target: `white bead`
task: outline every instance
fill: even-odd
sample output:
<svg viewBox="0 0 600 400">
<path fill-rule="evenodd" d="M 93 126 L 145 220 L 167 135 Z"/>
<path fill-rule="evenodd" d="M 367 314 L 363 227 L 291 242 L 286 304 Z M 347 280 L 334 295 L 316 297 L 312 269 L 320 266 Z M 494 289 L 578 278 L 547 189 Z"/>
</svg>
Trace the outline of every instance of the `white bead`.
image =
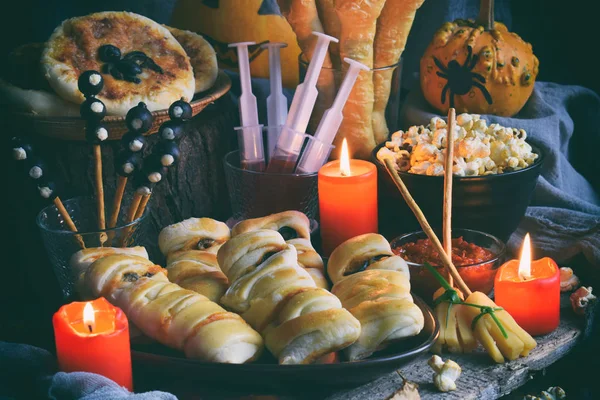
<svg viewBox="0 0 600 400">
<path fill-rule="evenodd" d="M 161 173 L 157 172 L 154 172 L 148 175 L 148 180 L 153 183 L 159 183 L 162 178 L 162 177 Z"/>
<path fill-rule="evenodd" d="M 171 140 L 173 140 L 175 136 L 173 131 L 172 128 L 166 127 L 168 128 L 163 129 L 163 133 L 162 134 L 164 139 Z"/>
<path fill-rule="evenodd" d="M 143 143 L 139 140 L 134 140 L 130 142 L 129 147 L 132 152 L 136 152 L 141 150 L 143 146 Z"/>
<path fill-rule="evenodd" d="M 175 106 L 173 110 L 173 113 L 175 117 L 181 117 L 183 114 L 183 108 L 179 106 Z"/>
<path fill-rule="evenodd" d="M 108 137 L 108 132 L 104 127 L 100 127 L 96 132 L 96 137 L 97 135 L 98 140 L 103 141 L 107 139 Z"/>
<path fill-rule="evenodd" d="M 147 195 L 151 193 L 151 191 L 149 187 L 145 186 L 141 186 L 136 190 L 138 194 Z"/>
<path fill-rule="evenodd" d="M 97 101 L 93 101 L 91 105 L 91 111 L 98 114 L 103 112 L 104 110 L 104 106 L 101 102 Z"/>
<path fill-rule="evenodd" d="M 133 164 L 128 162 L 123 165 L 123 172 L 126 172 L 124 173 L 129 174 L 133 172 L 135 168 Z"/>
<path fill-rule="evenodd" d="M 53 191 L 48 187 L 38 187 L 40 194 L 43 198 L 48 198 L 52 195 Z"/>
<path fill-rule="evenodd" d="M 43 171 L 39 166 L 35 166 L 31 168 L 29 172 L 30 177 L 34 179 L 38 179 L 43 176 Z"/>
<path fill-rule="evenodd" d="M 135 118 L 137 119 L 133 119 L 131 123 L 132 127 L 136 130 L 140 129 L 142 127 L 143 123 L 141 119 Z"/>
<path fill-rule="evenodd" d="M 166 167 L 171 166 L 174 162 L 174 158 L 173 156 L 169 154 L 166 154 L 161 157 L 161 161 L 162 165 Z"/>
<path fill-rule="evenodd" d="M 89 83 L 93 86 L 95 86 L 99 85 L 102 79 L 101 75 L 97 74 L 91 74 L 89 77 Z"/>
<path fill-rule="evenodd" d="M 21 147 L 19 147 L 13 149 L 13 156 L 15 160 L 24 160 L 27 158 L 27 154 L 25 150 Z"/>
</svg>

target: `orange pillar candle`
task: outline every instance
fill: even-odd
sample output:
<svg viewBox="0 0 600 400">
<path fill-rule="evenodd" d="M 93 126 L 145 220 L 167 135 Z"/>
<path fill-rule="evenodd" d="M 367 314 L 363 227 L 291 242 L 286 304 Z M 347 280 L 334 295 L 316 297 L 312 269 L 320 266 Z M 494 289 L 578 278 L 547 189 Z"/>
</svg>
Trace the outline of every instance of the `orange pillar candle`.
<svg viewBox="0 0 600 400">
<path fill-rule="evenodd" d="M 521 260 L 511 260 L 500 267 L 495 279 L 495 301 L 497 305 L 504 308 L 522 328 L 532 335 L 540 335 L 549 333 L 558 327 L 560 319 L 560 277 L 559 268 L 553 260 L 547 257 L 535 261 L 531 261 L 529 234 L 524 239 Z"/>
<path fill-rule="evenodd" d="M 82 371 L 100 374 L 112 380 L 131 391 L 133 390 L 128 321 L 122 310 L 112 305 L 103 297 L 90 302 L 74 302 L 63 306 L 53 315 L 53 323 L 57 355 L 59 367 L 64 372 Z"/>
<path fill-rule="evenodd" d="M 318 175 L 318 183 L 320 218 L 320 226 L 323 254 L 328 257 L 339 244 L 351 238 L 366 233 L 378 233 L 377 188 L 377 171 L 375 165 L 364 160 L 349 159 L 346 141 L 344 138 L 340 160 L 329 162 L 320 169 Z"/>
</svg>

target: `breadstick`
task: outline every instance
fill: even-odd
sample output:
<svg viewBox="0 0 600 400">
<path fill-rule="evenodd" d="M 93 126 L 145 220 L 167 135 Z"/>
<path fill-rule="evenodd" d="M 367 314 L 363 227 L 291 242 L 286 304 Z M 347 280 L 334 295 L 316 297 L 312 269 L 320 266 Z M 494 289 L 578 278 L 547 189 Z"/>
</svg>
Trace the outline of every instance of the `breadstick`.
<svg viewBox="0 0 600 400">
<path fill-rule="evenodd" d="M 297 37 L 298 44 L 306 60 L 310 62 L 317 42 L 317 37 L 311 33 L 314 31 L 325 33 L 323 26 L 319 18 L 315 0 L 278 0 L 281 12 L 292 28 Z M 317 88 L 319 92 L 309 123 L 308 131 L 314 133 L 320 121 L 325 110 L 332 105 L 336 90 L 335 85 L 334 75 L 331 70 L 333 66 L 328 53 L 323 63 L 323 68 L 331 71 L 330 73 L 321 73 L 317 82 Z"/>
<path fill-rule="evenodd" d="M 372 68 L 374 52 L 373 48 L 376 30 L 376 23 L 386 0 L 357 1 L 353 0 L 335 0 L 335 9 L 341 24 L 340 47 L 340 59 L 348 57 Z M 347 138 L 352 156 L 364 159 L 368 159 L 372 150 L 376 144 L 373 134 L 372 117 L 374 98 L 372 72 L 363 70 L 359 75 L 350 94 L 343 111 L 344 118 L 335 140 L 334 157 L 338 159 L 343 138 Z M 344 65 L 343 69 L 347 69 L 347 65 Z"/>
<path fill-rule="evenodd" d="M 399 61 L 406 44 L 407 38 L 414 20 L 417 9 L 423 4 L 424 0 L 387 0 L 379 18 L 377 24 L 374 46 L 374 67 L 379 68 L 393 65 Z M 392 78 L 394 69 L 375 72 L 373 77 L 375 98 L 372 117 L 373 131 L 376 144 L 383 142 L 388 139 L 389 131 L 386 120 L 385 113 L 390 94 Z"/>
<path fill-rule="evenodd" d="M 323 24 L 326 34 L 335 37 L 339 39 L 341 31 L 341 27 L 339 19 L 335 11 L 335 0 L 316 0 L 319 17 Z M 329 46 L 329 52 L 333 66 L 337 70 L 341 69 L 342 64 L 339 51 L 339 43 L 332 42 Z"/>
</svg>

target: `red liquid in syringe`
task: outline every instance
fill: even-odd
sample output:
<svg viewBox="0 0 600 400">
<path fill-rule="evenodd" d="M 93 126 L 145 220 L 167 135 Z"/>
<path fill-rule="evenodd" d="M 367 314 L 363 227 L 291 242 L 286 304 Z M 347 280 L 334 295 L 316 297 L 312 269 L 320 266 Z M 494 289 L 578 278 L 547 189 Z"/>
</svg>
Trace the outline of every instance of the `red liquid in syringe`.
<svg viewBox="0 0 600 400">
<path fill-rule="evenodd" d="M 294 173 L 297 160 L 297 156 L 292 159 L 288 158 L 272 158 L 268 164 L 266 172 L 271 173 L 285 173 L 290 174 Z"/>
<path fill-rule="evenodd" d="M 263 161 L 256 161 L 252 162 L 244 161 L 240 161 L 240 165 L 243 170 L 248 170 L 258 172 L 263 172 L 265 169 L 265 162 Z"/>
</svg>

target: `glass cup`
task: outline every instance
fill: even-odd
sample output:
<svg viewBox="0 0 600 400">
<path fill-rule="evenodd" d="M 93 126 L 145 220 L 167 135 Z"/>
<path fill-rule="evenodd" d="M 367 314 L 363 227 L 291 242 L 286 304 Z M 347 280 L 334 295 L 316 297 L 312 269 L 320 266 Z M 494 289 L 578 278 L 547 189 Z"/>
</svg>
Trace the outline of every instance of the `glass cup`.
<svg viewBox="0 0 600 400">
<path fill-rule="evenodd" d="M 315 219 L 318 208 L 318 174 L 292 174 L 259 172 L 240 168 L 239 151 L 235 150 L 227 154 L 224 159 L 225 174 L 232 211 L 232 219 L 237 220 L 261 217 L 282 211 L 295 210 L 305 213 L 309 219 Z"/>
<path fill-rule="evenodd" d="M 111 229 L 98 230 L 96 202 L 94 198 L 84 197 L 77 197 L 62 201 L 79 232 L 74 232 L 69 229 L 55 205 L 48 206 L 41 210 L 36 219 L 49 259 L 65 299 L 71 298 L 74 294 L 74 286 L 76 279 L 70 268 L 70 260 L 73 255 L 83 248 L 102 247 L 129 247 L 142 245 L 151 246 L 156 244 L 148 243 L 142 243 L 148 236 L 146 231 L 148 227 L 146 222 L 150 207 L 146 207 L 144 214 L 139 218 L 129 223 L 124 223 L 129 206 L 128 198 L 124 198 L 116 227 Z"/>
<path fill-rule="evenodd" d="M 385 118 L 390 134 L 400 129 L 400 123 L 399 119 L 400 111 L 401 80 L 402 68 L 402 58 L 395 64 L 387 66 L 375 67 L 371 70 L 373 73 L 373 82 L 387 81 L 391 76 L 390 85 L 390 92 L 385 109 Z M 335 86 L 339 87 L 344 77 L 344 73 L 341 69 L 322 67 L 319 78 L 319 84 L 323 82 L 335 82 Z M 329 108 L 332 104 L 335 94 L 337 94 L 337 89 L 328 94 L 320 89 L 316 104 L 321 105 L 321 107 Z M 302 52 L 299 56 L 299 68 L 300 82 L 304 81 L 309 64 Z"/>
</svg>

